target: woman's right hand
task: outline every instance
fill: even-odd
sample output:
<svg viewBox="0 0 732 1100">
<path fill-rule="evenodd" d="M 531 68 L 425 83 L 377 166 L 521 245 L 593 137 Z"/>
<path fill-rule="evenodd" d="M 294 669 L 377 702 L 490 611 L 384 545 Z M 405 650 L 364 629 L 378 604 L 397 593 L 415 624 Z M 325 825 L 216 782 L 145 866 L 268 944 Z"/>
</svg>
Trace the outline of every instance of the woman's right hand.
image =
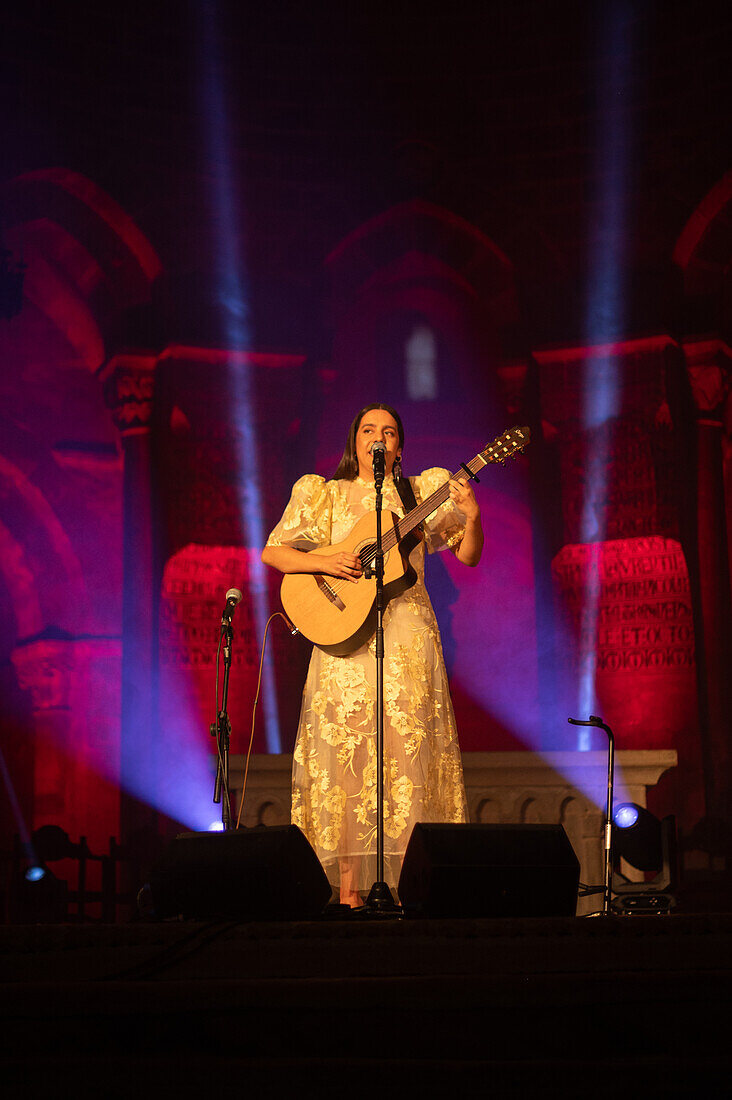
<svg viewBox="0 0 732 1100">
<path fill-rule="evenodd" d="M 356 555 L 343 551 L 339 551 L 331 555 L 313 551 L 309 556 L 313 560 L 317 558 L 318 562 L 318 571 L 336 577 L 355 582 L 359 580 L 363 573 L 361 559 Z"/>
</svg>

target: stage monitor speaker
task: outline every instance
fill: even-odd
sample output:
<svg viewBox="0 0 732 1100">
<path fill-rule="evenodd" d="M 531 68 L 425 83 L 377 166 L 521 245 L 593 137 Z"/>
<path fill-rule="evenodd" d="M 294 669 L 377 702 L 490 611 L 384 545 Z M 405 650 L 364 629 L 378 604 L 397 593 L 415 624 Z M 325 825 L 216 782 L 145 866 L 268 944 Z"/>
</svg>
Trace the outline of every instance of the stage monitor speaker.
<svg viewBox="0 0 732 1100">
<path fill-rule="evenodd" d="M 414 827 L 406 850 L 398 886 L 399 899 L 407 915 L 434 917 L 551 917 L 576 915 L 580 864 L 561 825 L 439 824 L 420 823 Z"/>
<path fill-rule="evenodd" d="M 215 918 L 246 920 L 310 919 L 318 916 L 331 898 L 331 886 L 313 849 L 298 826 L 248 827 L 225 833 L 197 832 L 179 834 L 171 843 L 150 876 L 150 899 L 155 917 Z"/>
</svg>

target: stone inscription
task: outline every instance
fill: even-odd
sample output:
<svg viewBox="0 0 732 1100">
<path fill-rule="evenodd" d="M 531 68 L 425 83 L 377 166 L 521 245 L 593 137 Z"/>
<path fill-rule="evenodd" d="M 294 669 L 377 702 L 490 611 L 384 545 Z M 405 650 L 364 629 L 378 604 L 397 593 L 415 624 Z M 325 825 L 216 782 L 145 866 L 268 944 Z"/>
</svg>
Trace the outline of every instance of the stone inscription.
<svg viewBox="0 0 732 1100">
<path fill-rule="evenodd" d="M 593 432 L 569 438 L 562 447 L 561 454 L 564 527 L 566 540 L 572 544 L 582 538 L 583 516 L 586 539 L 624 540 L 658 531 L 656 475 L 649 434 L 637 425 L 618 422 L 607 422 Z"/>
<path fill-rule="evenodd" d="M 258 680 L 264 622 L 257 622 L 258 602 L 268 615 L 280 608 L 278 576 L 261 566 L 259 550 L 189 544 L 168 560 L 164 571 L 159 613 L 159 658 L 163 723 L 174 729 L 181 712 L 203 732 L 215 715 L 216 664 L 221 620 L 227 590 L 238 587 L 244 595 L 235 610 L 232 623 L 234 632 L 227 708 L 233 725 L 235 750 L 240 752 L 245 731 L 249 730 Z M 265 730 L 278 718 L 284 749 L 292 748 L 309 648 L 301 638 L 293 639 L 282 622 L 276 618 L 269 627 L 267 646 L 268 663 L 273 676 L 274 700 L 263 690 L 258 711 L 255 747 L 265 751 Z M 219 703 L 222 697 L 224 667 L 222 653 L 219 658 Z M 277 713 L 270 713 L 273 702 Z"/>
<path fill-rule="evenodd" d="M 598 672 L 642 670 L 655 671 L 694 667 L 694 634 L 688 576 L 681 547 L 676 541 L 653 537 L 564 547 L 553 563 L 554 576 L 565 605 L 578 633 L 578 654 L 594 647 Z M 587 611 L 588 595 L 596 591 L 598 599 L 596 620 Z"/>
<path fill-rule="evenodd" d="M 215 664 L 220 624 L 226 593 L 232 587 L 238 588 L 245 594 L 234 615 L 235 640 L 232 650 L 232 668 L 250 668 L 259 664 L 259 652 L 250 579 L 249 553 L 243 549 L 190 546 L 185 548 L 168 561 L 164 573 L 160 609 L 160 664 L 192 669 L 213 668 Z"/>
</svg>

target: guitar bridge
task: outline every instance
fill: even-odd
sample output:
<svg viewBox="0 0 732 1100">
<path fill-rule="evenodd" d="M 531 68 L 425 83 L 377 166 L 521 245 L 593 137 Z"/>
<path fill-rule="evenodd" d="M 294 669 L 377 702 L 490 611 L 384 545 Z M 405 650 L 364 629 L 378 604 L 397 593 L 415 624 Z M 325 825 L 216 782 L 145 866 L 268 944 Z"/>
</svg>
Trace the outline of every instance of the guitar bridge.
<svg viewBox="0 0 732 1100">
<path fill-rule="evenodd" d="M 316 575 L 315 579 L 318 586 L 325 597 L 337 607 L 341 611 L 345 611 L 345 605 L 341 599 L 331 586 L 322 575 Z"/>
</svg>

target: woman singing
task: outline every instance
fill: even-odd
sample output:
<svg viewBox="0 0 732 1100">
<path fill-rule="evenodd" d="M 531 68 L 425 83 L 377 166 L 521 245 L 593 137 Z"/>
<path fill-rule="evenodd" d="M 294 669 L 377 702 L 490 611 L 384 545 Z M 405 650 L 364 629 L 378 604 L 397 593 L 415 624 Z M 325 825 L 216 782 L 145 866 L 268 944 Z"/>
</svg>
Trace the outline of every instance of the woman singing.
<svg viewBox="0 0 732 1100">
<path fill-rule="evenodd" d="M 478 565 L 484 544 L 479 508 L 468 479 L 450 481 L 450 497 L 423 524 L 424 537 L 409 558 L 417 574 L 416 584 L 389 602 L 384 613 L 384 877 L 394 889 L 411 829 L 417 821 L 463 823 L 467 816 L 461 761 L 449 688 L 436 619 L 424 583 L 424 546 L 431 552 L 448 548 L 467 566 Z M 373 639 L 346 657 L 331 656 L 315 647 L 309 666 L 294 754 L 292 817 L 313 846 L 343 904 L 358 907 L 376 877 L 376 666 Z M 382 440 L 386 453 L 383 508 L 402 516 L 449 479 L 449 471 L 434 467 L 407 481 L 400 471 L 405 438 L 400 416 L 387 405 L 377 404 L 363 408 L 351 425 L 341 463 L 330 481 L 312 473 L 297 480 L 282 518 L 270 536 L 261 560 L 283 573 L 318 573 L 356 582 L 362 571 L 358 556 L 329 548 L 345 539 L 359 518 L 376 507 L 371 446 Z"/>
</svg>

